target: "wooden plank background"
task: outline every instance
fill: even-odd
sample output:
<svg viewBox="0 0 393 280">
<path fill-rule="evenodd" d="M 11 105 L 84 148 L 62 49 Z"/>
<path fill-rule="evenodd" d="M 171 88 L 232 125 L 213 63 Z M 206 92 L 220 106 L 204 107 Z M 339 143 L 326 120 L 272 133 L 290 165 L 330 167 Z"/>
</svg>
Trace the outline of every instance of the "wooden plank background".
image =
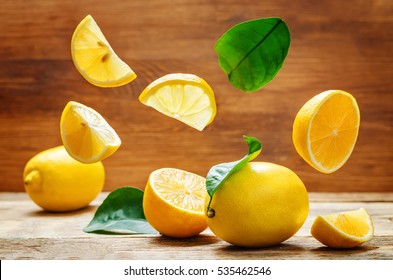
<svg viewBox="0 0 393 280">
<path fill-rule="evenodd" d="M 22 174 L 26 161 L 40 151 L 61 144 L 59 132 L 59 117 L 66 103 L 71 100 L 79 101 L 98 110 L 117 131 L 123 142 L 121 148 L 110 158 L 104 161 L 107 173 L 105 191 L 128 185 L 143 188 L 150 172 L 160 167 L 176 167 L 205 176 L 211 166 L 220 162 L 233 161 L 243 156 L 247 149 L 241 136 L 245 134 L 261 138 L 264 149 L 258 160 L 275 162 L 293 169 L 303 180 L 310 191 L 393 191 L 392 107 L 393 103 L 393 0 L 329 1 L 300 1 L 270 0 L 266 1 L 204 0 L 65 1 L 23 0 L 1 1 L 0 10 L 0 161 L 1 191 L 23 191 Z M 331 175 L 321 174 L 310 167 L 297 155 L 291 140 L 292 123 L 298 110 L 313 95 L 329 89 L 341 89 L 352 93 L 359 103 L 362 120 L 358 141 L 351 158 L 343 168 Z M 230 27 L 245 20 L 276 16 L 285 20 L 291 32 L 292 41 L 287 60 L 275 80 L 257 93 L 245 94 L 233 88 L 219 67 L 213 47 L 217 39 Z M 173 72 L 195 73 L 205 79 L 215 91 L 218 113 L 214 122 L 202 132 L 198 131 L 165 116 L 139 103 L 138 96 L 147 85 L 158 77 Z M 104 89 L 88 84 L 73 66 L 70 54 L 70 40 L 75 27 L 87 14 L 91 14 L 98 23 L 117 54 L 136 71 L 138 78 L 130 84 L 119 88 Z"/>
</svg>

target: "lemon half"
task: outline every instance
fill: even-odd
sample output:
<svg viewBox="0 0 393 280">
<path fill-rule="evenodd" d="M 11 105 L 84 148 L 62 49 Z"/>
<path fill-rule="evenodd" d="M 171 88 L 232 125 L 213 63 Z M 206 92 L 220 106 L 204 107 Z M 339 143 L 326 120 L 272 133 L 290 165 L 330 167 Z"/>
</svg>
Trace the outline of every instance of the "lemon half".
<svg viewBox="0 0 393 280">
<path fill-rule="evenodd" d="M 293 126 L 293 142 L 296 150 L 303 159 L 313 167 L 321 172 L 329 174 L 341 168 L 349 158 L 354 148 L 357 139 L 360 123 L 360 112 L 355 98 L 350 94 L 344 91 L 338 90 L 329 90 L 315 96 L 311 99 L 301 108 L 296 117 Z"/>
<path fill-rule="evenodd" d="M 143 204 L 144 213 L 149 223 L 158 231 L 162 234 L 167 236 L 179 238 L 185 238 L 195 236 L 204 230 L 207 226 L 204 215 L 204 203 L 207 193 L 205 185 L 206 180 L 202 177 L 192 173 L 178 169 L 170 168 L 163 168 L 152 172 L 149 177 L 144 193 Z"/>
</svg>

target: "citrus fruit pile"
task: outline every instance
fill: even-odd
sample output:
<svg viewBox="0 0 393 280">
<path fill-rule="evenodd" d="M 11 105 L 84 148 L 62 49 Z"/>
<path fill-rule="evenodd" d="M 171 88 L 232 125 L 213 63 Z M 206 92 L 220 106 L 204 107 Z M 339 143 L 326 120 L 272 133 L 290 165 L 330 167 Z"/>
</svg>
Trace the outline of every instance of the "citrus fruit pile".
<svg viewBox="0 0 393 280">
<path fill-rule="evenodd" d="M 293 236 L 303 225 L 309 213 L 309 203 L 306 187 L 298 176 L 286 167 L 266 162 L 251 162 L 263 148 L 257 138 L 245 137 L 250 153 L 238 161 L 213 166 L 206 178 L 183 170 L 172 168 L 163 168 L 153 171 L 147 180 L 142 201 L 143 213 L 149 224 L 162 235 L 178 238 L 188 238 L 199 234 L 208 227 L 220 238 L 234 245 L 245 247 L 263 247 L 276 245 Z M 36 204 L 49 211 L 72 211 L 88 205 L 103 188 L 105 175 L 102 161 L 116 152 L 121 144 L 120 138 L 103 116 L 93 109 L 75 101 L 70 101 L 63 110 L 60 121 L 60 133 L 63 145 L 43 152 L 32 158 L 25 167 L 24 178 L 26 190 Z M 329 90 L 313 97 L 300 109 L 293 123 L 292 138 L 296 151 L 310 166 L 323 173 L 330 174 L 341 168 L 350 157 L 357 139 L 360 122 L 360 112 L 355 98 L 349 93 L 339 90 Z M 158 78 L 147 86 L 139 96 L 141 103 L 201 131 L 214 120 L 217 111 L 214 92 L 205 80 L 193 74 L 174 73 Z M 71 39 L 71 55 L 75 67 L 88 82 L 98 87 L 115 87 L 127 84 L 137 77 L 134 71 L 116 54 L 92 17 L 88 15 L 77 26 Z M 311 230 L 312 235 L 323 244 L 337 248 L 348 248 L 357 246 L 371 239 L 373 235 L 373 224 L 370 216 L 364 208 L 357 210 L 318 216 L 315 220 Z M 141 220 L 143 215 L 138 212 L 137 219 Z"/>
</svg>

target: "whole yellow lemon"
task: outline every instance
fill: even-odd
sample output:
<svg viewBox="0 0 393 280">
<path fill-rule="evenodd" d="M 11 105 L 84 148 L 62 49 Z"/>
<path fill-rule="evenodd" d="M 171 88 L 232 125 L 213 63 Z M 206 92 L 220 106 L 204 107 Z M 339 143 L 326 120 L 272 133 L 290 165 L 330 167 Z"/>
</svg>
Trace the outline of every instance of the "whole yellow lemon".
<svg viewBox="0 0 393 280">
<path fill-rule="evenodd" d="M 29 160 L 26 165 L 23 174 L 25 190 L 36 204 L 46 210 L 60 212 L 76 210 L 87 206 L 101 191 L 104 185 L 105 177 L 104 165 L 100 162 L 89 164 L 84 164 L 77 161 L 70 157 L 63 146 L 59 146 L 44 151 L 38 154 Z"/>
<path fill-rule="evenodd" d="M 243 168 L 231 175 L 225 183 L 214 194 L 210 206 L 210 210 L 206 214 L 207 224 L 216 236 L 234 245 L 246 247 L 263 247 L 276 245 L 293 236 L 303 225 L 308 215 L 309 209 L 309 204 L 307 191 L 301 179 L 291 170 L 282 166 L 266 162 L 250 162 Z M 205 202 L 205 209 L 207 209 L 209 198 Z"/>
</svg>

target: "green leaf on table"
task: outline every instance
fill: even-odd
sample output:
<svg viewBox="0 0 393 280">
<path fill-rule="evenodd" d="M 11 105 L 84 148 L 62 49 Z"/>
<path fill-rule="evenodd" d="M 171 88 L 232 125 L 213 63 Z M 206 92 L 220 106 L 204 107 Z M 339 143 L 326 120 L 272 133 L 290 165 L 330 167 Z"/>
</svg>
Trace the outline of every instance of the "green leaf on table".
<svg viewBox="0 0 393 280">
<path fill-rule="evenodd" d="M 262 144 L 257 138 L 244 136 L 244 138 L 248 145 L 249 150 L 247 155 L 246 155 L 241 159 L 237 161 L 227 163 L 223 163 L 213 166 L 209 171 L 206 178 L 206 185 L 207 191 L 210 197 L 210 201 L 208 207 L 209 208 L 211 200 L 214 194 L 225 182 L 232 174 L 241 169 L 250 161 L 258 156 L 262 149 Z"/>
<path fill-rule="evenodd" d="M 131 187 L 124 187 L 111 192 L 108 196 L 98 208 L 92 220 L 83 230 L 89 233 L 95 232 L 96 233 L 119 234 L 153 234 L 158 233 L 150 225 L 145 218 L 143 210 L 143 191 L 139 189 Z"/>
<path fill-rule="evenodd" d="M 234 87 L 246 92 L 250 92 L 258 90 L 272 80 L 281 68 L 287 55 L 291 41 L 289 29 L 283 20 L 279 18 L 262 18 L 241 23 L 231 28 L 219 38 L 214 48 L 218 55 L 219 62 L 220 66 L 227 76 Z"/>
</svg>

